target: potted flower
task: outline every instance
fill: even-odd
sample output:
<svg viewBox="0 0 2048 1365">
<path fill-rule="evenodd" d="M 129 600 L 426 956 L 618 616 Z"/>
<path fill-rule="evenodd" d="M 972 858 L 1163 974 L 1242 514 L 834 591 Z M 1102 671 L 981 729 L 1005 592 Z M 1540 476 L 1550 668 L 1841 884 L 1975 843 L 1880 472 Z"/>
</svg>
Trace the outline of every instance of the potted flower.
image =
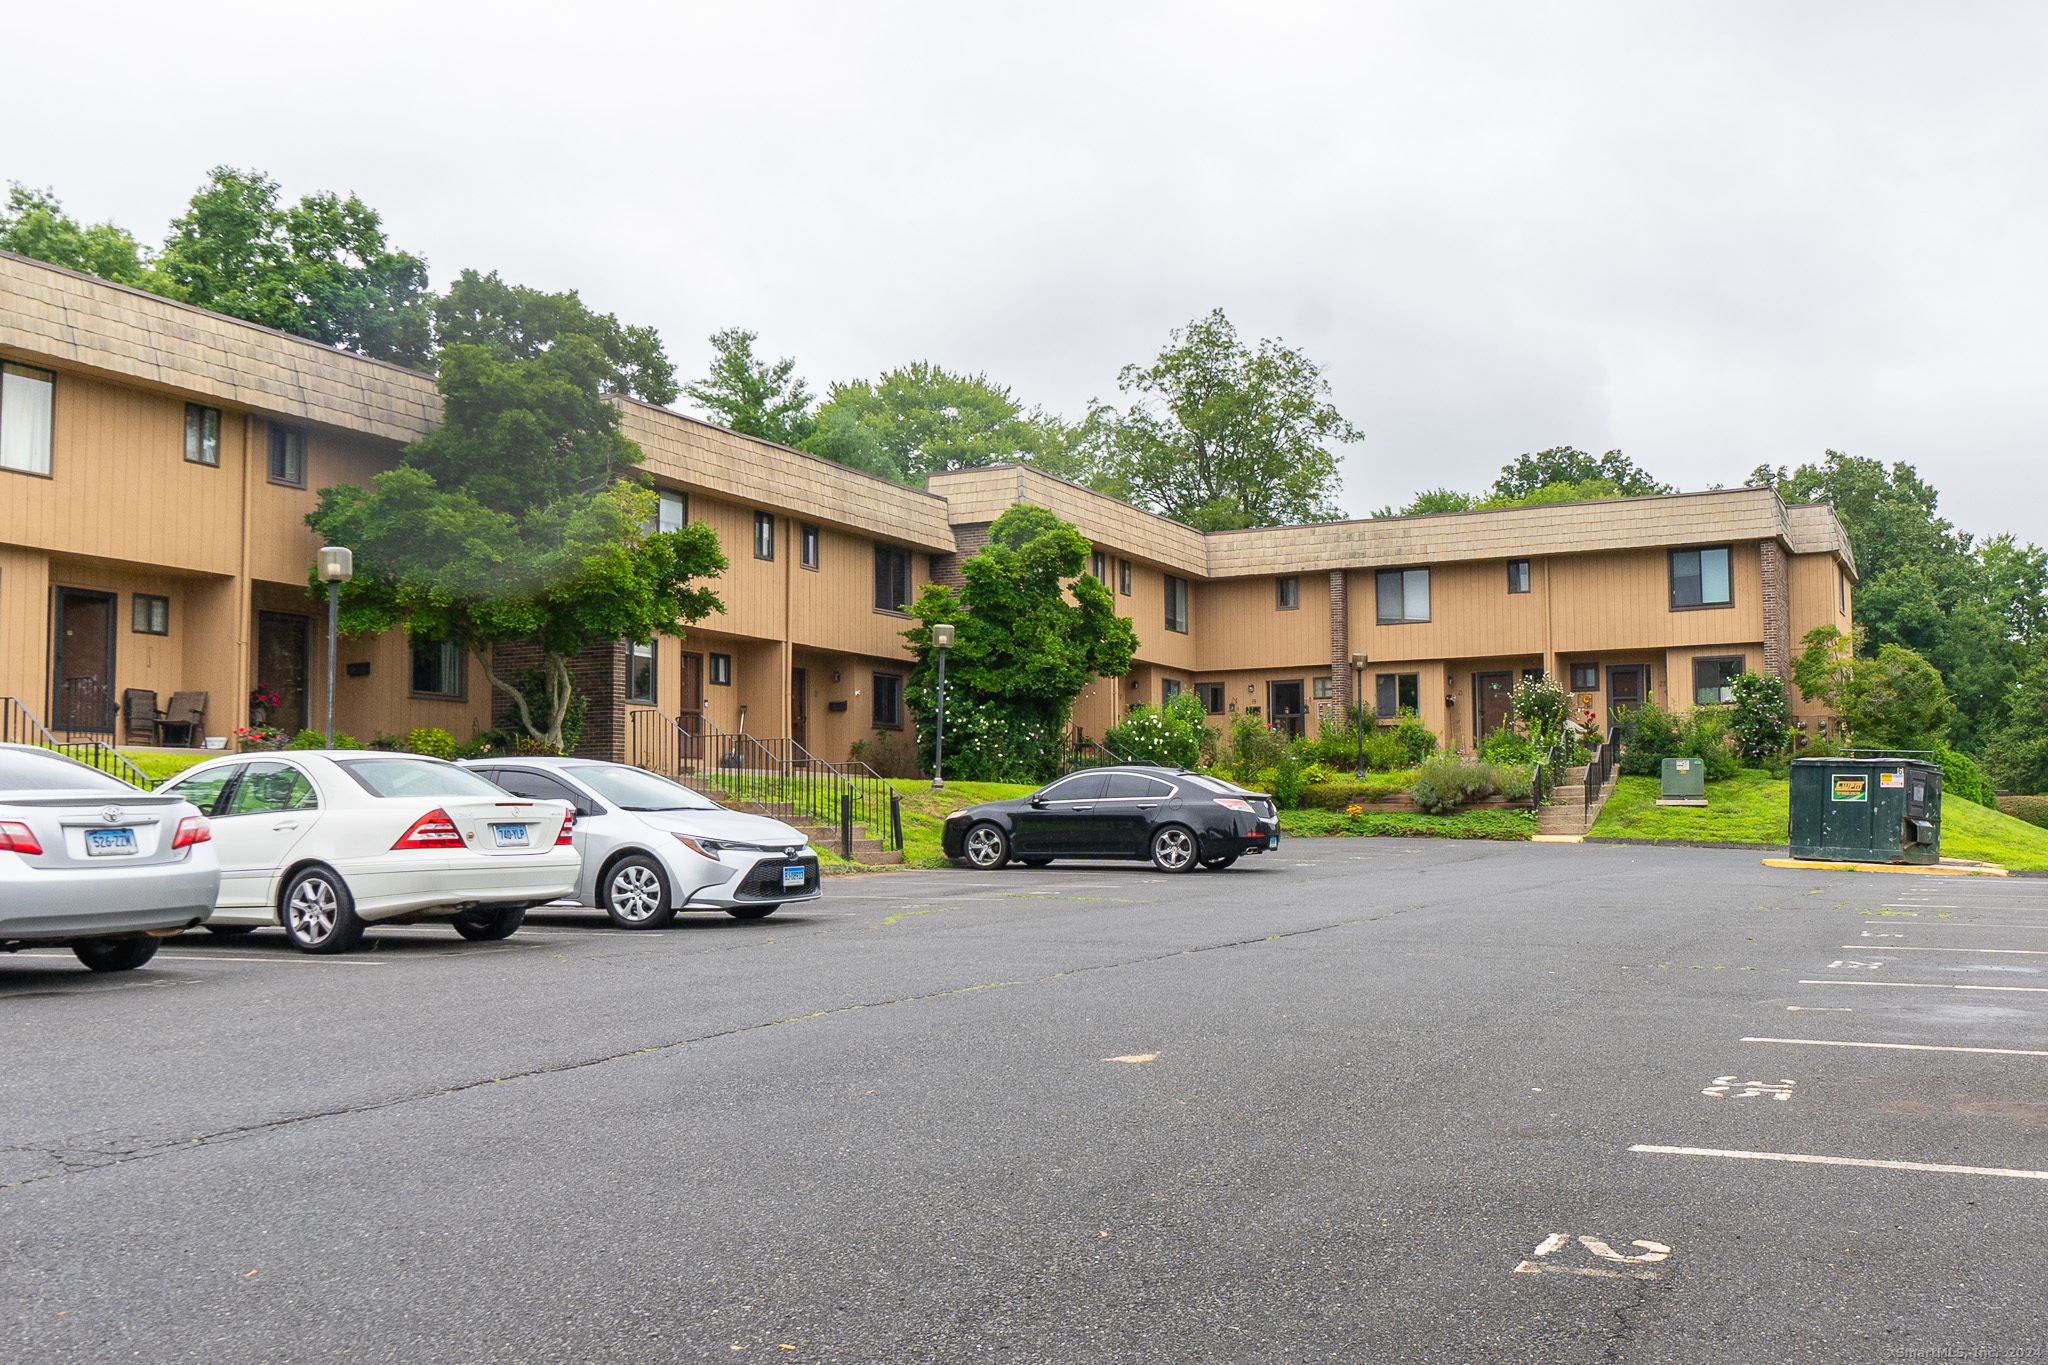
<svg viewBox="0 0 2048 1365">
<path fill-rule="evenodd" d="M 278 692 L 269 685 L 260 683 L 249 693 L 250 726 L 258 730 L 267 727 L 272 715 L 281 707 L 282 701 Z"/>
</svg>

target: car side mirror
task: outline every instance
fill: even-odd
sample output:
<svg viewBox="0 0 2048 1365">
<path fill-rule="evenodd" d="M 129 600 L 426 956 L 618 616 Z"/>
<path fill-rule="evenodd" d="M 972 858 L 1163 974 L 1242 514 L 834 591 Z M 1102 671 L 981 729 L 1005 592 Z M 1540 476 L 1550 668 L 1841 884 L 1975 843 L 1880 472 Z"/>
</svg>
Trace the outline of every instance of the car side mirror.
<svg viewBox="0 0 2048 1365">
<path fill-rule="evenodd" d="M 1041 795 L 1034 794 L 1029 800 L 1030 806 L 1035 809 L 1043 809 L 1047 803 L 1045 798 Z"/>
</svg>

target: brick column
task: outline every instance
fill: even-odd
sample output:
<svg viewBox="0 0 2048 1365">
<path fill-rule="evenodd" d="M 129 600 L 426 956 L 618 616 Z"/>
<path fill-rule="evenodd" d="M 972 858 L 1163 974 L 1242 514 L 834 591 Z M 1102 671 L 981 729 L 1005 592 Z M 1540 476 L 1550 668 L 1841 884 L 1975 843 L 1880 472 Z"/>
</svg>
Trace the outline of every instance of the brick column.
<svg viewBox="0 0 2048 1365">
<path fill-rule="evenodd" d="M 930 556 L 932 582 L 950 587 L 958 594 L 964 587 L 964 576 L 961 570 L 962 562 L 988 543 L 990 523 L 956 525 L 953 529 L 957 550 L 951 553 L 936 553 Z"/>
<path fill-rule="evenodd" d="M 1783 547 L 1774 538 L 1760 542 L 1764 660 L 1766 671 L 1788 682 L 1791 677 L 1791 638 L 1788 563 Z"/>
<path fill-rule="evenodd" d="M 623 641 L 605 641 L 588 647 L 569 662 L 574 687 L 591 701 L 575 752 L 578 756 L 625 762 L 627 738 L 626 673 L 627 650 Z M 536 646 L 521 642 L 494 646 L 492 663 L 498 675 L 512 682 L 521 670 L 539 666 L 541 653 Z M 495 696 L 491 707 L 494 717 L 513 707 L 511 701 L 500 693 Z M 664 641 L 656 648 L 676 646 L 674 641 Z"/>
<path fill-rule="evenodd" d="M 1348 617 L 1348 571 L 1339 569 L 1329 572 L 1330 616 L 1330 649 L 1332 693 L 1340 708 L 1348 708 L 1358 704 L 1352 696 L 1354 674 L 1350 660 L 1350 643 Z"/>
</svg>

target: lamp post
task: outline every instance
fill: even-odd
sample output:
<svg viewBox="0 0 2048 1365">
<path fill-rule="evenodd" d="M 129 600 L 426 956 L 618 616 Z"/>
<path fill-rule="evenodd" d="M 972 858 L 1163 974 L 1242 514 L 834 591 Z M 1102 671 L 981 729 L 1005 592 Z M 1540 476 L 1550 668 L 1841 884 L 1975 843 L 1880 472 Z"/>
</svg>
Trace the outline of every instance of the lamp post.
<svg viewBox="0 0 2048 1365">
<path fill-rule="evenodd" d="M 317 576 L 328 585 L 329 601 L 326 660 L 326 709 L 325 742 L 327 748 L 333 749 L 335 741 L 334 717 L 337 667 L 338 595 L 340 585 L 352 579 L 352 552 L 348 548 L 329 546 L 320 548 L 317 557 Z"/>
<path fill-rule="evenodd" d="M 937 685 L 937 700 L 935 722 L 935 758 L 932 785 L 934 789 L 943 789 L 943 727 L 945 696 L 945 667 L 947 651 L 955 644 L 956 628 L 953 624 L 933 624 L 931 632 L 932 643 L 938 652 Z"/>
<path fill-rule="evenodd" d="M 1363 653 L 1354 653 L 1351 657 L 1354 674 L 1354 722 L 1357 733 L 1357 756 L 1355 776 L 1361 779 L 1365 776 L 1363 750 L 1363 724 L 1364 716 L 1362 687 L 1364 673 L 1369 657 Z"/>
</svg>

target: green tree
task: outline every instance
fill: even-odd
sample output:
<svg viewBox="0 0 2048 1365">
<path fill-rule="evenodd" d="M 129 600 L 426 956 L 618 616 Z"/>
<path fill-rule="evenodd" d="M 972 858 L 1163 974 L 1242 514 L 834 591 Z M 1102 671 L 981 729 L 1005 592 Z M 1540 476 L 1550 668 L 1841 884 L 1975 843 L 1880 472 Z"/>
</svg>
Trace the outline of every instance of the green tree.
<svg viewBox="0 0 2048 1365">
<path fill-rule="evenodd" d="M 793 447 L 801 445 L 819 426 L 812 409 L 813 399 L 804 380 L 794 374 L 796 360 L 787 356 L 771 363 L 755 356 L 752 348 L 759 334 L 736 327 L 712 334 L 713 360 L 705 379 L 686 385 L 684 392 L 714 422 L 747 435 Z"/>
<path fill-rule="evenodd" d="M 1356 441 L 1361 435 L 1329 400 L 1330 387 L 1318 367 L 1301 352 L 1269 339 L 1247 348 L 1221 309 L 1170 333 L 1170 342 L 1149 366 L 1127 365 L 1119 376 L 1120 390 L 1138 397 L 1127 410 L 1110 418 L 1105 476 L 1125 487 L 1136 500 L 1198 529 L 1209 530 L 1329 520 L 1342 516 L 1334 504 L 1339 484 L 1337 458 L 1326 443 Z"/>
<path fill-rule="evenodd" d="M 280 202 L 279 184 L 263 173 L 217 166 L 171 229 L 156 265 L 162 292 L 193 304 L 376 358 L 419 367 L 431 359 L 432 339 L 426 264 L 417 257 L 389 249 L 378 214 L 353 195 L 313 194 L 288 207 Z"/>
<path fill-rule="evenodd" d="M 2004 789 L 2023 794 L 2048 793 L 2048 661 L 2035 662 L 2019 680 L 2005 724 L 1987 746 L 1987 765 L 1991 779 Z"/>
<path fill-rule="evenodd" d="M 1138 642 L 1129 621 L 1117 615 L 1110 589 L 1085 573 L 1091 544 L 1074 528 L 1043 508 L 1017 504 L 991 524 L 989 543 L 962 563 L 963 590 L 928 584 L 911 610 L 919 624 L 903 633 L 917 658 L 906 692 L 917 722 L 921 759 L 930 769 L 936 696 L 936 652 L 931 645 L 931 625 L 944 622 L 957 626 L 956 644 L 947 657 L 947 769 L 964 779 L 1040 780 L 1049 775 L 1080 693 L 1093 679 L 1127 674 Z"/>
<path fill-rule="evenodd" d="M 1419 491 L 1409 503 L 1397 511 L 1390 504 L 1370 513 L 1373 518 L 1465 512 L 1473 510 L 1478 506 L 1478 500 L 1471 495 L 1446 487 Z"/>
<path fill-rule="evenodd" d="M 1600 485 L 1612 491 L 1592 495 L 1628 497 L 1676 493 L 1677 489 L 1654 478 L 1618 450 L 1612 450 L 1597 458 L 1571 447 L 1553 447 L 1531 454 L 1526 452 L 1504 467 L 1489 492 L 1499 505 L 1533 500 L 1529 496 L 1554 485 Z"/>
<path fill-rule="evenodd" d="M 877 472 L 901 470 L 893 476 L 916 487 L 930 474 L 1000 463 L 1032 461 L 1047 449 L 1063 449 L 1064 425 L 1058 418 L 1024 408 L 1008 388 L 991 382 L 985 374 L 957 374 L 922 360 L 887 372 L 874 381 L 856 380 L 832 384 L 817 414 L 819 432 L 805 448 L 833 459 L 842 451 L 862 451 L 862 466 Z"/>
<path fill-rule="evenodd" d="M 1809 631 L 1802 642 L 1806 647 L 1794 662 L 1794 680 L 1805 699 L 1824 704 L 1859 747 L 1930 750 L 1944 744 L 1956 709 L 1938 670 L 1914 652 L 1896 644 L 1881 645 L 1874 657 L 1860 655 L 1861 632 L 1847 636 L 1830 625 Z"/>
<path fill-rule="evenodd" d="M 655 534 L 656 496 L 636 478 L 640 450 L 618 432 L 619 412 L 606 396 L 630 392 L 666 367 L 657 339 L 586 310 L 573 294 L 542 295 L 471 275 L 453 334 L 467 338 L 443 349 L 437 382 L 446 402 L 444 426 L 406 449 L 400 467 L 377 476 L 368 487 L 326 487 L 308 522 L 328 542 L 355 550 L 358 573 L 343 590 L 343 630 L 352 635 L 404 628 L 417 639 L 453 641 L 479 659 L 494 688 L 505 695 L 531 740 L 559 750 L 575 694 L 569 662 L 594 643 L 668 635 L 722 607 L 715 592 L 699 583 L 727 565 L 709 525 Z M 530 642 L 541 653 L 540 687 L 527 690 L 492 667 L 493 645 Z"/>
<path fill-rule="evenodd" d="M 0 214 L 0 249 L 131 286 L 150 290 L 157 283 L 148 252 L 126 231 L 109 222 L 83 226 L 65 213 L 53 190 L 36 190 L 11 181 L 7 207 Z"/>
</svg>

